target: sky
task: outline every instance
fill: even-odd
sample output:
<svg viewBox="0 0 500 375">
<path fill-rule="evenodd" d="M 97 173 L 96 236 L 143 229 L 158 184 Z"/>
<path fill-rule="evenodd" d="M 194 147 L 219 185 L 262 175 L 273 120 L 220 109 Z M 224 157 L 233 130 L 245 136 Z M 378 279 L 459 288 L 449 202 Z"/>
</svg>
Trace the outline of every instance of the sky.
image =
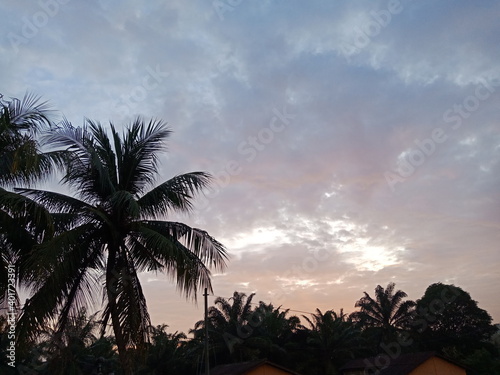
<svg viewBox="0 0 500 375">
<path fill-rule="evenodd" d="M 124 127 L 136 117 L 163 119 L 174 130 L 158 171 L 158 183 L 184 172 L 205 171 L 214 175 L 212 187 L 196 199 L 193 213 L 169 217 L 206 230 L 226 246 L 230 257 L 225 272 L 212 274 L 214 296 L 230 298 L 234 291 L 257 294 L 254 299 L 291 309 L 297 316 L 320 309 L 351 312 L 365 291 L 372 295 L 376 286 L 393 282 L 413 300 L 419 299 L 430 284 L 440 282 L 461 287 L 500 323 L 500 45 L 500 2 L 493 0 L 288 1 L 210 0 L 177 1 L 59 0 L 0 2 L 0 94 L 20 98 L 28 91 L 41 96 L 76 126 L 87 118 Z M 142 279 L 153 324 L 167 323 L 171 329 L 187 332 L 203 315 L 203 301 L 186 301 L 165 274 L 144 274 Z M 50 188 L 65 190 L 54 180 Z"/>
</svg>

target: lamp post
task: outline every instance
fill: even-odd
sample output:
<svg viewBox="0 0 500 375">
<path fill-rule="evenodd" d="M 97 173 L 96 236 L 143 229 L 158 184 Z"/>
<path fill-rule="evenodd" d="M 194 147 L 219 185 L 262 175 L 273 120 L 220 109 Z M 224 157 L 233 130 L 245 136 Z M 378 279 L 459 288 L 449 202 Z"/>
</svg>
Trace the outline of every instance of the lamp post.
<svg viewBox="0 0 500 375">
<path fill-rule="evenodd" d="M 204 295 L 205 298 L 204 303 L 205 301 L 204 307 L 205 305 L 204 314 L 205 336 L 205 375 L 209 375 L 210 370 L 209 365 L 209 350 L 208 323 L 208 290 L 206 287 Z"/>
</svg>

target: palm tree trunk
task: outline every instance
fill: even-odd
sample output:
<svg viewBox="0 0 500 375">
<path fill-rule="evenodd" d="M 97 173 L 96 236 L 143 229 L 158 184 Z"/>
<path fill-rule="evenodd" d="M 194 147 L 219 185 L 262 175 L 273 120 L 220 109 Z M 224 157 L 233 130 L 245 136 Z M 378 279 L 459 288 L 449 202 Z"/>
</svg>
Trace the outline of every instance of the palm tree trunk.
<svg viewBox="0 0 500 375">
<path fill-rule="evenodd" d="M 118 279 L 116 269 L 115 255 L 117 252 L 109 248 L 110 253 L 108 257 L 106 277 L 106 289 L 107 293 L 112 325 L 118 351 L 119 358 L 122 369 L 124 375 L 133 375 L 132 366 L 130 358 L 127 354 L 127 344 L 125 340 L 119 318 L 119 312 L 117 308 L 118 289 L 117 291 L 118 283 Z"/>
<path fill-rule="evenodd" d="M 118 350 L 119 358 L 122 369 L 124 375 L 133 375 L 132 366 L 130 358 L 127 354 L 127 347 L 122 334 L 118 316 L 118 311 L 117 313 L 115 305 L 117 304 L 113 303 L 114 307 L 112 308 L 111 315 L 112 324 L 117 346 Z"/>
</svg>

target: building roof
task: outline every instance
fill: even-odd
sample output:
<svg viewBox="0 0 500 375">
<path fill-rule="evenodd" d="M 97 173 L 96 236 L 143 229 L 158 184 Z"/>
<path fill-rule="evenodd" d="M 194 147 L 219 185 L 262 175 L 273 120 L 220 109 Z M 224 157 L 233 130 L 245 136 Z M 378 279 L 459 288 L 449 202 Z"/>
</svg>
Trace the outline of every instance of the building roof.
<svg viewBox="0 0 500 375">
<path fill-rule="evenodd" d="M 230 364 L 222 365 L 217 366 L 210 370 L 210 375 L 243 375 L 252 370 L 263 365 L 269 365 L 287 372 L 293 375 L 300 375 L 299 373 L 292 371 L 274 363 L 270 362 L 265 359 L 260 360 Z"/>
<path fill-rule="evenodd" d="M 374 357 L 353 360 L 344 365 L 340 370 L 340 371 L 362 369 L 371 370 L 379 370 L 378 374 L 383 375 L 406 375 L 420 365 L 434 356 L 438 357 L 465 369 L 465 367 L 455 362 L 432 351 L 427 352 L 423 352 L 403 354 L 392 358 L 387 355 L 381 355 Z"/>
</svg>

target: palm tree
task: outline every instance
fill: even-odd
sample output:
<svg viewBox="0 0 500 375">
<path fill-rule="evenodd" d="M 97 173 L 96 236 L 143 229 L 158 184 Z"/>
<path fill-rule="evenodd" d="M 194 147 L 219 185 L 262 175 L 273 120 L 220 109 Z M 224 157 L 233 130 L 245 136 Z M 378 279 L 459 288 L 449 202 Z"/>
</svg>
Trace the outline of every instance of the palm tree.
<svg viewBox="0 0 500 375">
<path fill-rule="evenodd" d="M 40 133 L 53 127 L 50 117 L 50 112 L 47 102 L 41 102 L 39 97 L 32 94 L 27 93 L 22 100 L 17 99 L 5 100 L 0 93 L 0 201 L 5 202 L 0 209 L 0 240 L 3 245 L 0 257 L 0 303 L 5 298 L 7 290 L 7 279 L 9 275 L 8 267 L 14 265 L 16 282 L 17 282 L 21 260 L 31 245 L 31 240 L 37 240 L 29 235 L 27 229 L 36 219 L 33 211 L 34 205 L 27 199 L 19 196 L 2 188 L 10 187 L 16 184 L 30 184 L 48 177 L 54 166 L 61 166 L 63 153 L 59 152 L 42 152 L 43 143 L 36 138 Z M 26 215 L 29 211 L 32 215 Z"/>
<path fill-rule="evenodd" d="M 355 327 L 348 315 L 344 313 L 342 308 L 338 314 L 332 310 L 327 311 L 323 314 L 320 309 L 316 309 L 316 313 L 312 315 L 312 319 L 304 315 L 303 316 L 310 328 L 304 327 L 307 332 L 308 358 L 305 362 L 309 368 L 317 366 L 318 373 L 329 375 L 337 374 L 338 368 L 348 360 L 353 358 L 355 349 L 359 344 L 359 332 Z"/>
<path fill-rule="evenodd" d="M 127 348 L 144 349 L 148 340 L 149 317 L 145 298 L 138 275 L 142 271 L 161 272 L 171 276 L 184 296 L 196 298 L 197 289 L 208 287 L 211 291 L 210 267 L 220 270 L 224 269 L 227 256 L 224 246 L 204 231 L 178 222 L 165 221 L 164 218 L 173 212 L 189 212 L 192 208 L 193 196 L 209 184 L 211 176 L 203 172 L 194 172 L 178 175 L 154 187 L 158 164 L 158 156 L 171 132 L 162 121 L 152 120 L 146 123 L 138 117 L 125 131 L 122 138 L 110 123 L 111 139 L 101 124 L 86 120 L 82 128 L 75 128 L 66 121 L 48 140 L 56 147 L 62 147 L 67 151 L 66 171 L 61 181 L 76 190 L 75 197 L 54 192 L 32 189 L 17 189 L 21 194 L 32 199 L 50 211 L 55 235 L 34 247 L 22 278 L 33 293 L 22 314 L 18 326 L 18 334 L 28 339 L 50 319 L 56 319 L 59 333 L 64 330 L 71 312 L 79 307 L 95 301 L 95 297 L 101 290 L 104 307 L 101 325 L 103 333 L 109 322 L 112 327 L 124 373 L 131 374 Z"/>
<path fill-rule="evenodd" d="M 379 285 L 375 288 L 375 300 L 368 293 L 364 292 L 364 296 L 356 302 L 355 307 L 359 307 L 360 311 L 352 313 L 352 318 L 360 324 L 364 328 L 375 328 L 378 344 L 385 342 L 395 340 L 397 332 L 408 328 L 412 319 L 415 306 L 415 302 L 410 300 L 402 301 L 408 295 L 400 290 L 394 291 L 395 284 L 391 282 L 385 289 Z"/>
<path fill-rule="evenodd" d="M 146 365 L 138 373 L 142 374 L 154 375 L 167 373 L 172 374 L 183 374 L 189 371 L 185 368 L 192 363 L 192 358 L 188 358 L 186 351 L 186 336 L 183 332 L 167 333 L 166 329 L 168 326 L 164 324 L 154 327 L 150 327 L 152 342 L 148 349 Z"/>
<path fill-rule="evenodd" d="M 208 325 L 210 344 L 210 348 L 217 358 L 218 363 L 225 363 L 256 359 L 257 354 L 257 350 L 249 347 L 248 342 L 249 337 L 253 336 L 254 330 L 250 323 L 254 315 L 255 310 L 252 307 L 252 300 L 255 294 L 253 293 L 248 296 L 246 294 L 235 291 L 232 297 L 228 298 L 218 297 L 215 300 L 215 306 L 211 306 L 208 311 Z M 189 332 L 194 334 L 195 340 L 203 341 L 205 337 L 205 327 L 204 320 L 201 320 L 196 323 L 194 329 Z"/>
<path fill-rule="evenodd" d="M 27 92 L 22 100 L 17 99 L 5 100 L 0 93 L 0 185 L 11 185 L 15 183 L 29 184 L 48 176 L 52 169 L 54 162 L 60 162 L 59 153 L 42 152 L 42 144 L 35 138 L 41 131 L 49 129 L 52 125 L 50 118 L 50 110 L 46 102 L 41 102 L 39 97 Z"/>
<path fill-rule="evenodd" d="M 94 374 L 103 369 L 107 374 L 118 368 L 117 355 L 113 338 L 108 336 L 97 337 L 98 325 L 96 318 L 97 312 L 89 317 L 83 307 L 69 318 L 65 331 L 61 333 L 51 327 L 40 333 L 38 342 L 32 346 L 29 355 L 25 355 L 23 360 L 16 358 L 18 373 L 29 374 L 58 375 L 56 374 L 73 375 L 90 373 Z"/>
<path fill-rule="evenodd" d="M 295 333 L 300 326 L 300 319 L 294 315 L 288 317 L 290 310 L 279 307 L 275 308 L 271 303 L 268 304 L 260 300 L 259 305 L 255 311 L 253 321 L 254 330 L 251 344 L 257 347 L 260 353 L 259 357 L 268 359 L 278 364 L 287 365 L 290 363 L 289 351 L 293 346 L 293 341 Z"/>
<path fill-rule="evenodd" d="M 65 331 L 61 333 L 49 328 L 43 335 L 47 338 L 38 345 L 39 352 L 39 356 L 44 359 L 42 363 L 38 357 L 39 364 L 36 368 L 38 374 L 62 375 L 71 374 L 78 375 L 88 373 L 93 373 L 103 366 L 104 362 L 113 364 L 116 353 L 113 351 L 109 338 L 103 337 L 97 338 L 98 323 L 96 320 L 96 313 L 88 317 L 84 307 L 76 312 L 76 315 L 69 317 Z"/>
</svg>

